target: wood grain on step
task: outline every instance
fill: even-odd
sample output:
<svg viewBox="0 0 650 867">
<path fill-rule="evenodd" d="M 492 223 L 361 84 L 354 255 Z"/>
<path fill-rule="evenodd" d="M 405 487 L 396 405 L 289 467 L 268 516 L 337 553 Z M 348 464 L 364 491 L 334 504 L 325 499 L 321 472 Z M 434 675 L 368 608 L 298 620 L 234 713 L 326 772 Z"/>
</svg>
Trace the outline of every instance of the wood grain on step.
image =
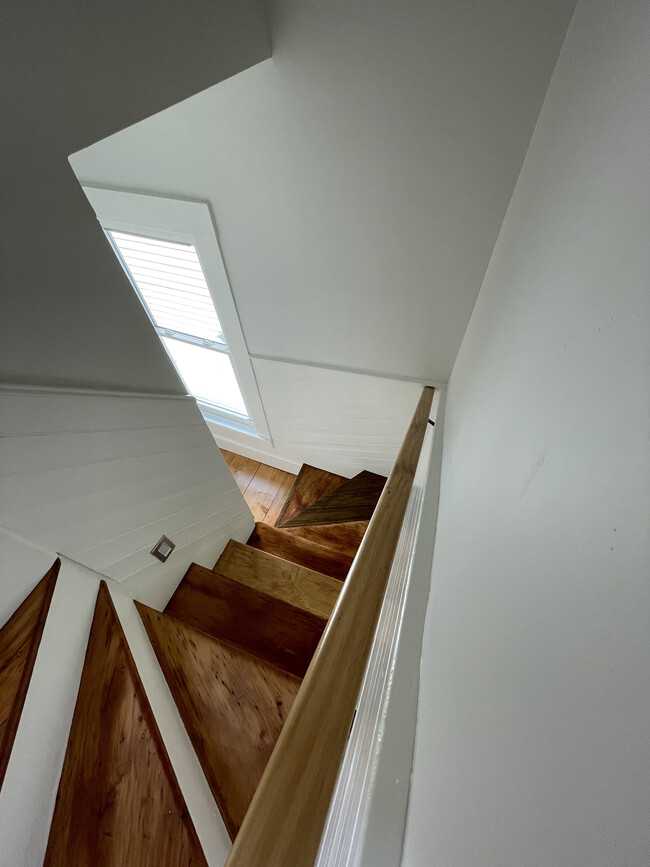
<svg viewBox="0 0 650 867">
<path fill-rule="evenodd" d="M 44 867 L 190 867 L 208 867 L 201 848 L 106 585 L 103 581 L 99 591 L 50 832 Z"/>
<path fill-rule="evenodd" d="M 229 468 L 242 494 L 245 495 L 247 489 L 260 466 L 259 462 L 244 457 L 236 454 L 234 454 L 229 464 Z"/>
<path fill-rule="evenodd" d="M 270 523 L 275 520 L 293 484 L 294 476 L 283 471 L 260 463 L 244 494 L 247 505 L 251 510 L 256 521 L 261 521 Z"/>
<path fill-rule="evenodd" d="M 353 561 L 353 557 L 332 550 L 320 544 L 303 539 L 291 532 L 273 527 L 265 523 L 258 522 L 246 545 L 248 545 L 342 581 L 344 580 Z"/>
<path fill-rule="evenodd" d="M 361 543 L 368 526 L 368 521 L 350 523 L 287 528 L 286 532 L 293 534 L 297 537 L 327 547 L 332 551 L 350 558 L 354 558 Z"/>
<path fill-rule="evenodd" d="M 274 526 L 281 527 L 294 516 L 320 499 L 334 492 L 347 479 L 343 477 L 309 465 L 304 464 L 301 469 Z"/>
<path fill-rule="evenodd" d="M 283 522 L 283 527 L 288 528 L 298 526 L 336 524 L 366 520 L 371 518 L 387 479 L 375 473 L 364 471 L 344 482 L 331 494 L 322 497 L 317 501 Z"/>
<path fill-rule="evenodd" d="M 307 669 L 327 621 L 320 617 L 198 565 L 192 564 L 166 607 L 165 612 L 209 635 L 232 644 L 302 678 Z"/>
<path fill-rule="evenodd" d="M 322 618 L 329 618 L 342 586 L 340 581 L 236 541 L 230 540 L 215 566 L 213 571 L 284 601 Z"/>
<path fill-rule="evenodd" d="M 0 788 L 3 782 L 32 673 L 61 563 L 58 558 L 51 568 L 0 630 Z"/>
<path fill-rule="evenodd" d="M 169 616 L 135 602 L 183 721 L 230 835 L 234 840 L 301 683 L 300 679 L 236 648 L 206 635 Z"/>
<path fill-rule="evenodd" d="M 226 450 L 221 449 L 222 453 L 248 505 L 255 517 L 256 521 L 274 524 L 294 484 L 296 476 Z"/>
<path fill-rule="evenodd" d="M 277 491 L 269 508 L 263 520 L 264 523 L 270 526 L 274 526 L 281 512 L 295 482 L 296 475 L 285 472 L 279 482 Z"/>
<path fill-rule="evenodd" d="M 232 461 L 236 454 L 232 452 L 224 449 L 220 449 L 221 452 L 228 466 L 230 466 L 230 465 Z"/>
</svg>

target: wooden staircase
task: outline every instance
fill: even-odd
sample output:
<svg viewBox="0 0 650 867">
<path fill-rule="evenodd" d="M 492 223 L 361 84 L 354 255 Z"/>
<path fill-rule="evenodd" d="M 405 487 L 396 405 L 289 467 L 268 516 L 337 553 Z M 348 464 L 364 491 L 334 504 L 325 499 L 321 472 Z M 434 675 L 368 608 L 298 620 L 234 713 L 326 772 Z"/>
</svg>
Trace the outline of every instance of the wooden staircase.
<svg viewBox="0 0 650 867">
<path fill-rule="evenodd" d="M 284 510 L 276 525 L 282 527 L 298 527 L 312 525 L 327 525 L 369 521 L 386 482 L 385 478 L 373 473 L 363 471 L 353 478 L 341 481 L 331 493 L 325 493 L 311 503 L 296 509 L 297 502 L 289 500 L 289 508 Z M 300 489 L 303 468 L 296 482 L 296 490 Z"/>
<path fill-rule="evenodd" d="M 275 526 L 259 520 L 246 545 L 231 539 L 212 569 L 192 563 L 163 612 L 135 603 L 231 839 L 237 834 L 334 607 L 386 479 L 366 472 L 351 480 L 305 465 L 290 487 L 283 479 L 285 499 L 281 504 L 272 490 L 264 491 Z M 131 865 L 205 864 L 205 859 L 105 584 L 101 584 L 61 780 L 45 863 L 51 867 L 74 864 Z M 26 608 L 40 612 L 49 577 Z"/>
</svg>

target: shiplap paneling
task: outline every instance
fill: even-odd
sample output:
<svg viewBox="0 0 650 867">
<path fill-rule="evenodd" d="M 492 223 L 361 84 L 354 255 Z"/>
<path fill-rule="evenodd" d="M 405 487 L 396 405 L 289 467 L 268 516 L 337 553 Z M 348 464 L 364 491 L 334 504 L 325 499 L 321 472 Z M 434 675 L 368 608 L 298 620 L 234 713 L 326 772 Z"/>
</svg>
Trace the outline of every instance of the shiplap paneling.
<svg viewBox="0 0 650 867">
<path fill-rule="evenodd" d="M 421 384 L 305 365 L 261 359 L 253 359 L 255 373 L 274 445 L 247 435 L 210 426 L 217 441 L 223 447 L 295 472 L 303 462 L 346 476 L 352 476 L 364 469 L 388 476 L 421 393 Z"/>
<path fill-rule="evenodd" d="M 106 394 L 50 389 L 21 389 L 0 387 L 0 526 L 50 550 L 55 550 L 125 585 L 150 605 L 162 607 L 192 560 L 211 566 L 232 534 L 239 539 L 252 530 L 253 518 L 192 398 Z M 163 533 L 178 545 L 165 565 L 148 552 Z"/>
<path fill-rule="evenodd" d="M 56 554 L 39 548 L 0 528 L 0 627 L 2 627 L 50 568 L 56 559 Z"/>
</svg>

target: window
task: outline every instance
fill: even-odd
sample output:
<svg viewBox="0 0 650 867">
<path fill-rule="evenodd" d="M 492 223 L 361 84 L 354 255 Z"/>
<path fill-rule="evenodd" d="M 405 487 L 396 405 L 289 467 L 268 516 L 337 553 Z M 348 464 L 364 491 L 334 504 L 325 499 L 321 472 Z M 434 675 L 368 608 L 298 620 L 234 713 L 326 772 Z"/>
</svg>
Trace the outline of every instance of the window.
<svg viewBox="0 0 650 867">
<path fill-rule="evenodd" d="M 248 413 L 229 357 L 230 353 L 194 245 L 159 240 L 111 230 L 106 231 L 156 329 L 189 392 L 201 402 L 217 410 L 225 410 L 248 419 Z"/>
<path fill-rule="evenodd" d="M 162 342 L 187 389 L 195 398 L 206 419 L 270 439 L 259 393 L 239 322 L 209 209 L 207 204 L 87 187 L 85 191 L 110 241 Z"/>
</svg>

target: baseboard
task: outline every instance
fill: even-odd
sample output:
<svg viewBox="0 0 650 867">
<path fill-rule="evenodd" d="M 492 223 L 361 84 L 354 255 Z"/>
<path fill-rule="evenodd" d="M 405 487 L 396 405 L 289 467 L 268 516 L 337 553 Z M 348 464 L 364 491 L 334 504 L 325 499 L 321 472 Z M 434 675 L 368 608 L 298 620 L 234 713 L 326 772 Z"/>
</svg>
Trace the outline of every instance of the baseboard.
<svg viewBox="0 0 650 867">
<path fill-rule="evenodd" d="M 234 452 L 243 456 L 260 462 L 289 473 L 298 474 L 302 465 L 298 462 L 283 458 L 275 453 L 271 445 L 264 449 L 263 440 L 261 446 L 250 445 L 241 439 L 237 439 L 224 435 L 212 425 L 208 425 L 217 445 L 221 448 Z"/>
</svg>

